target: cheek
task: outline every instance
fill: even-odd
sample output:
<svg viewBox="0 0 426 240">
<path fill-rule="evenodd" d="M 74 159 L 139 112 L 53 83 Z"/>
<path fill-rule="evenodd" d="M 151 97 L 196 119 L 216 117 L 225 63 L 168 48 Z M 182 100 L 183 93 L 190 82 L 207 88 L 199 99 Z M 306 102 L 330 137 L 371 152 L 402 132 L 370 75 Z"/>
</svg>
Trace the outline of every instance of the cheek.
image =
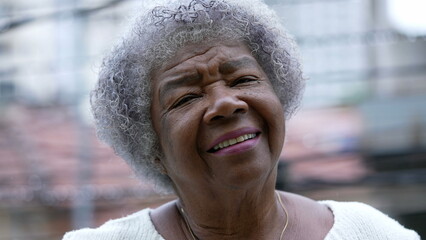
<svg viewBox="0 0 426 240">
<path fill-rule="evenodd" d="M 269 99 L 270 105 L 270 112 L 273 124 L 274 124 L 274 126 L 278 132 L 279 133 L 284 134 L 285 128 L 285 121 L 284 110 L 282 105 L 280 101 L 277 96 L 273 95 L 270 96 L 272 96 L 270 100 Z"/>
<path fill-rule="evenodd" d="M 265 121 L 269 137 L 269 144 L 272 152 L 279 154 L 281 152 L 284 141 L 285 133 L 285 123 L 284 110 L 277 96 L 272 92 L 265 92 L 262 99 L 262 103 L 259 107 L 262 117 Z"/>
<path fill-rule="evenodd" d="M 173 146 L 173 142 L 169 140 L 173 139 L 170 136 L 171 130 L 172 132 L 171 126 L 167 118 L 163 118 L 161 119 L 160 130 L 161 133 L 159 137 L 160 139 L 161 145 L 163 149 L 164 152 L 166 153 L 170 151 L 172 151 Z"/>
<path fill-rule="evenodd" d="M 184 114 L 174 114 L 162 119 L 160 123 L 162 133 L 160 137 L 165 159 L 164 160 L 164 164 L 169 176 L 176 183 L 185 183 L 199 177 L 198 175 L 206 172 L 201 170 L 206 168 L 198 150 L 197 135 L 199 131 L 198 126 L 199 123 L 197 118 L 191 114 L 191 110 Z"/>
<path fill-rule="evenodd" d="M 285 134 L 285 121 L 284 110 L 280 102 L 277 97 L 276 101 L 273 119 L 274 121 L 274 126 L 275 124 L 274 130 L 276 135 L 272 144 L 274 144 L 274 149 L 278 149 L 277 150 L 278 157 L 280 155 L 284 144 Z"/>
<path fill-rule="evenodd" d="M 192 112 L 191 109 L 187 111 L 182 111 L 182 113 L 175 113 L 164 116 L 161 120 L 161 131 L 162 133 L 160 137 L 162 146 L 166 157 L 176 158 L 178 156 L 191 154 L 192 153 L 191 149 L 194 149 L 196 146 L 196 139 L 198 119 Z"/>
</svg>

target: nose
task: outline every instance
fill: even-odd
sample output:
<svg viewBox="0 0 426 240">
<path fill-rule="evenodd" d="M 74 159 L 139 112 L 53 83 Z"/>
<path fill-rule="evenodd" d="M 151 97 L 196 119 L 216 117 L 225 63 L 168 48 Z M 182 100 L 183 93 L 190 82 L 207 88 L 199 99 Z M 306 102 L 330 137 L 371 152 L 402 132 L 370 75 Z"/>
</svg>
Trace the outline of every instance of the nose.
<svg viewBox="0 0 426 240">
<path fill-rule="evenodd" d="M 203 118 L 204 122 L 208 124 L 215 122 L 221 119 L 225 119 L 236 115 L 237 114 L 245 114 L 248 110 L 248 104 L 233 93 L 233 90 L 220 88 L 215 90 L 214 92 L 210 97 L 209 105 L 207 110 Z"/>
</svg>

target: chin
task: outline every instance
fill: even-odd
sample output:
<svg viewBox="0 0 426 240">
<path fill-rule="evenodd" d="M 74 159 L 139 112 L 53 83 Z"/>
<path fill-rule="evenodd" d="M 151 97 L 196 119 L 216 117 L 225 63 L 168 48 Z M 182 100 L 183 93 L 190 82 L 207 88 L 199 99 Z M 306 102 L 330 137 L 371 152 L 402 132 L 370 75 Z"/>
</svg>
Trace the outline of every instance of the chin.
<svg viewBox="0 0 426 240">
<path fill-rule="evenodd" d="M 221 184 L 225 186 L 229 186 L 230 188 L 237 189 L 248 189 L 254 187 L 264 187 L 267 182 L 273 178 L 272 185 L 275 186 L 276 167 L 270 168 L 266 168 L 265 164 L 257 164 L 260 166 L 252 167 L 247 167 L 244 169 L 239 169 L 230 171 L 228 175 L 224 176 L 220 179 Z"/>
</svg>

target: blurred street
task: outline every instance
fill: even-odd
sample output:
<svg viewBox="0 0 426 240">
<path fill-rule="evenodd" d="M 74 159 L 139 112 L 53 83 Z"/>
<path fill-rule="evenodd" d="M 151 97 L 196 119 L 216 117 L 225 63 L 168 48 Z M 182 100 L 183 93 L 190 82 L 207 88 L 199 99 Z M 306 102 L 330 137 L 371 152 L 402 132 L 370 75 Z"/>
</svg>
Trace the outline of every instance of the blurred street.
<svg viewBox="0 0 426 240">
<path fill-rule="evenodd" d="M 299 193 L 317 200 L 360 201 L 371 205 L 388 214 L 426 238 L 426 17 L 426 3 L 421 0 L 264 0 L 279 13 L 284 25 L 298 42 L 307 80 L 306 90 L 300 111 L 286 123 L 286 138 L 279 164 L 278 189 Z M 126 21 L 139 5 L 137 0 L 42 0 L 38 1 L 2 0 L 0 7 L 0 240 L 40 240 L 61 239 L 64 233 L 72 229 L 97 226 L 110 219 L 124 216 L 146 207 L 154 207 L 175 197 L 171 195 L 161 196 L 149 183 L 136 179 L 127 165 L 96 137 L 89 106 L 89 93 L 97 78 L 97 71 L 103 56 L 125 30 Z"/>
</svg>

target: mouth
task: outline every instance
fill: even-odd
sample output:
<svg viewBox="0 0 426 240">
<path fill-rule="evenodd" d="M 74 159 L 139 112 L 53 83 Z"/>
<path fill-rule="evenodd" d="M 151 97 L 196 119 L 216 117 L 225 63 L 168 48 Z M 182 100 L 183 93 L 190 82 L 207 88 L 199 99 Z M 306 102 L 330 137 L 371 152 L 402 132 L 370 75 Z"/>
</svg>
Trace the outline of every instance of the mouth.
<svg viewBox="0 0 426 240">
<path fill-rule="evenodd" d="M 214 153 L 223 149 L 230 147 L 257 137 L 260 133 L 246 133 L 248 134 L 244 134 L 235 138 L 228 139 L 221 142 L 217 144 L 207 151 L 207 152 L 212 153 Z"/>
</svg>

